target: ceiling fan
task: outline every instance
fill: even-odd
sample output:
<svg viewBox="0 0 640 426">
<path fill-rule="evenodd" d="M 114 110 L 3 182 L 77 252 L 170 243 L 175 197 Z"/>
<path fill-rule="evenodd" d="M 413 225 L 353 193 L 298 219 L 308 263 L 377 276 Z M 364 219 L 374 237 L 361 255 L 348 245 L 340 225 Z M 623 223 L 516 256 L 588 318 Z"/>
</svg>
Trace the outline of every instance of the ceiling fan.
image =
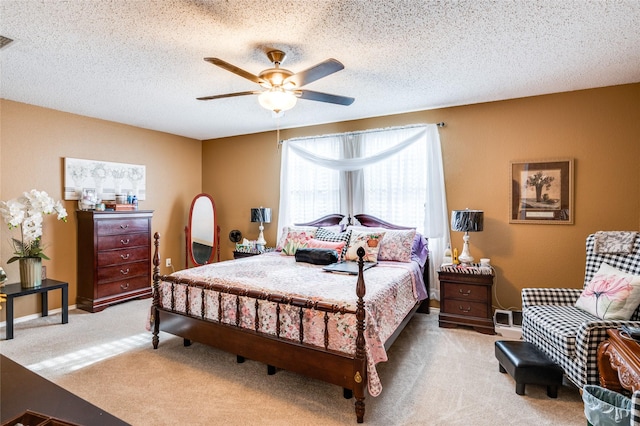
<svg viewBox="0 0 640 426">
<path fill-rule="evenodd" d="M 319 79 L 344 69 L 344 65 L 335 59 L 328 59 L 299 73 L 295 73 L 280 67 L 286 56 L 285 52 L 278 50 L 272 50 L 267 52 L 268 59 L 273 63 L 273 67 L 260 72 L 257 76 L 218 58 L 204 58 L 204 60 L 260 85 L 264 89 L 201 97 L 196 98 L 200 100 L 209 100 L 249 95 L 258 95 L 260 104 L 264 107 L 278 114 L 291 108 L 296 104 L 298 98 L 348 106 L 354 102 L 355 98 L 302 89 L 302 87 Z"/>
</svg>

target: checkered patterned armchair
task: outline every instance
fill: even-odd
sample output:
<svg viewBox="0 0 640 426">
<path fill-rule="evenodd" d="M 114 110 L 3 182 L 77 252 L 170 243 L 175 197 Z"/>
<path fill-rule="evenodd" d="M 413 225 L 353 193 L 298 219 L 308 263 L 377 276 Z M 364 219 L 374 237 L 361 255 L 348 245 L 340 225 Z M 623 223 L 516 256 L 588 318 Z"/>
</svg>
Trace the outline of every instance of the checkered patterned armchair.
<svg viewBox="0 0 640 426">
<path fill-rule="evenodd" d="M 640 306 L 636 309 L 629 321 L 602 320 L 574 306 L 582 291 L 574 288 L 523 288 L 522 293 L 523 321 L 522 326 L 523 340 L 533 343 L 564 370 L 566 376 L 577 386 L 581 388 L 586 384 L 599 385 L 597 365 L 597 347 L 607 337 L 606 330 L 610 328 L 618 328 L 624 324 L 640 327 Z M 624 272 L 640 275 L 640 237 L 636 237 L 631 254 L 603 254 L 594 252 L 595 234 L 590 234 L 586 241 L 586 263 L 584 285 L 588 284 L 603 262 Z"/>
</svg>

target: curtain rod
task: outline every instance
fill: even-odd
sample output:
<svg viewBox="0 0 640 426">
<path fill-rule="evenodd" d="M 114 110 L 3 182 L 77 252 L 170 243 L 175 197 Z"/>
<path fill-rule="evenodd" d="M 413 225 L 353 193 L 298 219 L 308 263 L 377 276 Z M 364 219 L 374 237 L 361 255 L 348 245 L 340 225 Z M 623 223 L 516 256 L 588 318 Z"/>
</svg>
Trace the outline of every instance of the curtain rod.
<svg viewBox="0 0 640 426">
<path fill-rule="evenodd" d="M 298 141 L 310 139 L 319 139 L 329 137 L 334 137 L 338 135 L 359 135 L 363 134 L 379 132 L 402 129 L 407 129 L 425 126 L 427 124 L 414 124 L 416 125 L 399 126 L 384 128 L 371 129 L 359 131 L 339 133 L 302 137 L 287 139 L 290 141 Z M 440 128 L 445 127 L 446 123 L 444 122 L 440 122 L 435 125 Z M 283 140 L 279 140 L 278 143 L 279 145 L 283 143 Z"/>
</svg>

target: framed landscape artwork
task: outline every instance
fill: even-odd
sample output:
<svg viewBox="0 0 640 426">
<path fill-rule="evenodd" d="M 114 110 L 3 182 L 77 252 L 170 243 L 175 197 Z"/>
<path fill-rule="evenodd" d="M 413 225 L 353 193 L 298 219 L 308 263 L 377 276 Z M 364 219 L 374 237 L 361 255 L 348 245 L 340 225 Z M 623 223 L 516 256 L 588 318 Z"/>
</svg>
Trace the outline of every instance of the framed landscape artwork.
<svg viewBox="0 0 640 426">
<path fill-rule="evenodd" d="M 559 224 L 573 224 L 574 220 L 573 201 L 573 159 L 560 159 L 557 160 L 511 162 L 511 186 L 510 223 Z"/>
</svg>

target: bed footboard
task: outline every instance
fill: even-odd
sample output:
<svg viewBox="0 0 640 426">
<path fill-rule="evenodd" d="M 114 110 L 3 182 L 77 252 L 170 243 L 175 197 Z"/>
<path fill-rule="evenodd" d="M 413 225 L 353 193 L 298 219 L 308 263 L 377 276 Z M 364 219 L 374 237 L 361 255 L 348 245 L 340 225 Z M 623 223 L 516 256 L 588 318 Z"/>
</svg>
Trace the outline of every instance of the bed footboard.
<svg viewBox="0 0 640 426">
<path fill-rule="evenodd" d="M 359 271 L 356 288 L 357 303 L 355 311 L 324 302 L 226 286 L 160 275 L 159 233 L 154 233 L 153 278 L 153 295 L 152 316 L 153 332 L 152 343 L 155 350 L 159 346 L 159 331 L 164 331 L 184 338 L 212 346 L 233 354 L 340 386 L 353 391 L 357 422 L 362 423 L 364 419 L 367 378 L 367 367 L 365 345 L 365 306 L 364 299 L 366 288 L 363 277 L 363 263 L 364 249 L 358 249 Z M 162 306 L 160 298 L 160 281 L 172 283 L 172 288 L 179 284 L 199 288 L 204 293 L 205 289 L 217 291 L 218 295 L 233 295 L 236 299 L 236 324 L 221 321 L 221 314 L 216 321 L 205 317 L 204 298 L 199 316 L 191 315 L 188 310 L 184 313 L 175 311 L 173 296 L 171 309 Z M 347 354 L 330 349 L 330 340 L 328 323 L 330 314 L 355 314 L 357 330 L 354 355 Z M 324 313 L 324 348 L 307 344 L 304 340 L 303 313 L 306 308 Z M 280 306 L 289 306 L 297 308 L 300 316 L 298 339 L 292 340 L 280 336 Z M 259 319 L 257 307 L 260 300 L 276 303 L 276 335 L 264 333 L 258 330 Z M 255 299 L 255 330 L 244 328 L 240 325 L 240 297 Z"/>
</svg>

